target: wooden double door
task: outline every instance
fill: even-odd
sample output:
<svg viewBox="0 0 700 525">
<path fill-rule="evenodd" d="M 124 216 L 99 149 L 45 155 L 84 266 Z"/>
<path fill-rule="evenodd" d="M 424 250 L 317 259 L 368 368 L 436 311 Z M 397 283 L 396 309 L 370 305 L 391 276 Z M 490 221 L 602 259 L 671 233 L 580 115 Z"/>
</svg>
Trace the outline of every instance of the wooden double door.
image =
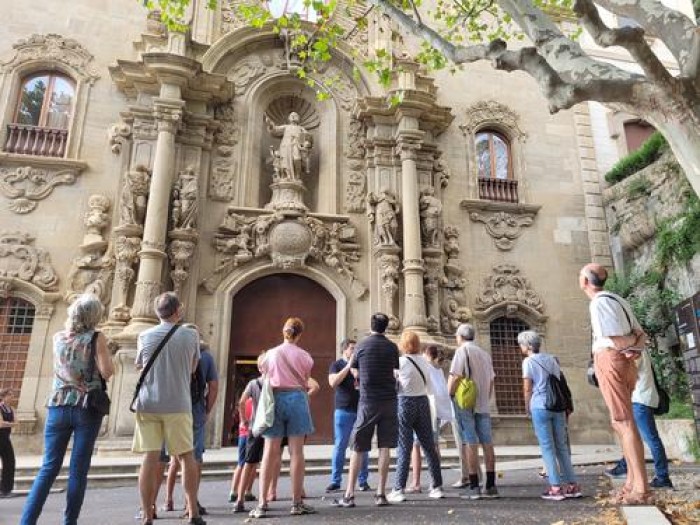
<svg viewBox="0 0 700 525">
<path fill-rule="evenodd" d="M 315 432 L 307 438 L 309 443 L 328 444 L 333 442 L 334 394 L 327 381 L 329 365 L 336 359 L 336 301 L 327 290 L 311 279 L 295 274 L 276 274 L 253 281 L 240 290 L 233 299 L 226 397 L 226 407 L 222 440 L 224 446 L 231 444 L 238 400 L 248 380 L 257 375 L 256 360 L 260 353 L 281 343 L 283 324 L 288 317 L 300 317 L 306 326 L 299 345 L 310 353 L 314 360 L 312 375 L 321 385 L 320 392 L 310 399 Z"/>
</svg>

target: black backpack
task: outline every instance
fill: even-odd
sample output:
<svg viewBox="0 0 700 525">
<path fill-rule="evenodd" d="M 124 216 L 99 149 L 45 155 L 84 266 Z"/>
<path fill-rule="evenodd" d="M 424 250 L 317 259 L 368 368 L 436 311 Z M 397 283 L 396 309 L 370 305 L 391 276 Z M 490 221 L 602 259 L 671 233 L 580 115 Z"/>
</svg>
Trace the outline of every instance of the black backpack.
<svg viewBox="0 0 700 525">
<path fill-rule="evenodd" d="M 192 375 L 190 387 L 191 393 L 191 399 L 193 404 L 197 404 L 202 402 L 205 398 L 206 390 L 206 382 L 200 365 L 201 361 L 199 361 L 196 368 Z"/>
<path fill-rule="evenodd" d="M 560 371 L 560 375 L 558 378 L 548 370 L 540 363 L 536 359 L 531 359 L 536 363 L 548 374 L 546 389 L 545 409 L 555 412 L 563 412 L 567 411 L 573 413 L 573 402 L 571 392 L 563 372 Z"/>
</svg>

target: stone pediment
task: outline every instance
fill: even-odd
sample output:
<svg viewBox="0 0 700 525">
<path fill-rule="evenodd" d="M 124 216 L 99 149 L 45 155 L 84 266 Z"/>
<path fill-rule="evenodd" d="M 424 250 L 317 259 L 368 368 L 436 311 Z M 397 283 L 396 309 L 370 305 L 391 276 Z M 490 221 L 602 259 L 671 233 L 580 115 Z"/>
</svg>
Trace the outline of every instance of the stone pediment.
<svg viewBox="0 0 700 525">
<path fill-rule="evenodd" d="M 520 274 L 520 270 L 516 266 L 509 264 L 502 264 L 494 267 L 490 276 L 485 279 L 483 287 L 476 298 L 476 310 L 487 313 L 496 308 L 505 308 L 507 314 L 514 314 L 521 306 L 537 317 L 541 317 L 544 313 L 544 304 L 538 294 L 533 289 L 530 282 Z"/>
</svg>

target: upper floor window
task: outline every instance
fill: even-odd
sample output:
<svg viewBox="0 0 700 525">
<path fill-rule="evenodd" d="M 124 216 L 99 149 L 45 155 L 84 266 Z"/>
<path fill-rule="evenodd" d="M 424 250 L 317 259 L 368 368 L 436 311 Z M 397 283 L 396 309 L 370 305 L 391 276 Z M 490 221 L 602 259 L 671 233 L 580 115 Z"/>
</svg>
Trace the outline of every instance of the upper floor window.
<svg viewBox="0 0 700 525">
<path fill-rule="evenodd" d="M 75 84 L 70 78 L 61 75 L 41 73 L 30 76 L 24 80 L 20 94 L 15 122 L 21 124 L 60 129 L 67 129 L 70 122 L 72 105 L 75 93 Z"/>
<path fill-rule="evenodd" d="M 479 185 L 479 199 L 518 203 L 517 182 L 513 176 L 510 142 L 502 134 L 489 130 L 484 130 L 477 133 L 475 137 L 475 144 Z"/>
<path fill-rule="evenodd" d="M 65 75 L 50 73 L 36 73 L 23 79 L 18 98 L 14 121 L 9 125 L 5 150 L 12 153 L 57 157 L 64 157 L 75 97 L 75 82 Z"/>
<path fill-rule="evenodd" d="M 268 9 L 274 18 L 279 18 L 283 16 L 290 16 L 297 13 L 302 20 L 310 22 L 317 22 L 317 11 L 313 8 L 311 0 L 268 0 Z"/>
</svg>

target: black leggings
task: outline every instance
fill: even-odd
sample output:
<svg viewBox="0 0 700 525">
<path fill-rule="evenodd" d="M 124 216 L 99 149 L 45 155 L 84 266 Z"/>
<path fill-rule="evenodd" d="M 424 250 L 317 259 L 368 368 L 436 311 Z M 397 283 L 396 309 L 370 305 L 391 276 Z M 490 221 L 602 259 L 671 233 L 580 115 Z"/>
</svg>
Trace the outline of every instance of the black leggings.
<svg viewBox="0 0 700 525">
<path fill-rule="evenodd" d="M 15 470 L 15 456 L 9 433 L 0 433 L 0 459 L 2 463 L 2 475 L 0 479 L 0 493 L 5 494 L 12 492 L 14 486 Z"/>
</svg>

